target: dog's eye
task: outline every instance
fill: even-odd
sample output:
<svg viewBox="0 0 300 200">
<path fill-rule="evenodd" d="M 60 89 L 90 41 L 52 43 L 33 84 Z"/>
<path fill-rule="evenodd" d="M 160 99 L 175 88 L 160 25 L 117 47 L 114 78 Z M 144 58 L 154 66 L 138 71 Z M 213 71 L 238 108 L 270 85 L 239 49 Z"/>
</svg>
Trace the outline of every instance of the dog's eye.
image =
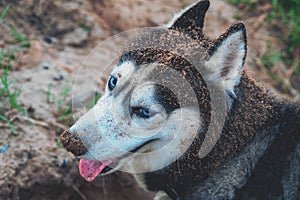
<svg viewBox="0 0 300 200">
<path fill-rule="evenodd" d="M 150 118 L 150 114 L 149 109 L 145 108 L 141 108 L 139 107 L 137 108 L 133 108 L 133 113 L 137 115 L 139 117 L 147 119 Z"/>
<path fill-rule="evenodd" d="M 113 76 L 111 76 L 108 82 L 108 86 L 109 90 L 111 90 L 112 91 L 115 87 L 117 83 L 117 78 Z"/>
</svg>

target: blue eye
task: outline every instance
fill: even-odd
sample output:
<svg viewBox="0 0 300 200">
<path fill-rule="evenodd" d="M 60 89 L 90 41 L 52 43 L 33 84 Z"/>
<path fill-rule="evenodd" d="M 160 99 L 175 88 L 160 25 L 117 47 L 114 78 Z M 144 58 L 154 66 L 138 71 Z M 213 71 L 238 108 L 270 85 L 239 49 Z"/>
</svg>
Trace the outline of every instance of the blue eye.
<svg viewBox="0 0 300 200">
<path fill-rule="evenodd" d="M 108 82 L 108 86 L 109 90 L 111 90 L 112 91 L 115 87 L 117 83 L 117 78 L 113 76 L 111 76 Z"/>
<path fill-rule="evenodd" d="M 148 109 L 144 108 L 134 108 L 133 111 L 133 113 L 137 115 L 139 117 L 147 119 L 150 118 L 150 113 Z"/>
</svg>

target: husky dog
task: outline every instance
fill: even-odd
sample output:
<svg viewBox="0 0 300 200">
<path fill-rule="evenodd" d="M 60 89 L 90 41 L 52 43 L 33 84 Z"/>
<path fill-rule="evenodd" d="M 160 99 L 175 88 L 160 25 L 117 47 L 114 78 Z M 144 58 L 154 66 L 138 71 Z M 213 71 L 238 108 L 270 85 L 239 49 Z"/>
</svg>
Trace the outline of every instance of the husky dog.
<svg viewBox="0 0 300 200">
<path fill-rule="evenodd" d="M 204 18 L 210 1 L 204 0 L 193 4 L 180 12 L 168 24 L 164 25 L 161 32 L 149 31 L 133 40 L 120 57 L 120 62 L 113 70 L 107 84 L 105 93 L 93 108 L 79 119 L 70 129 L 60 135 L 65 148 L 81 158 L 80 165 L 80 173 L 87 181 L 91 181 L 100 174 L 104 175 L 119 169 L 133 172 L 141 186 L 148 190 L 157 192 L 156 199 L 300 199 L 300 106 L 277 98 L 249 77 L 243 68 L 246 55 L 246 32 L 243 23 L 234 24 L 216 40 L 209 39 L 203 33 Z M 157 48 L 151 47 L 153 43 L 160 44 Z"/>
</svg>

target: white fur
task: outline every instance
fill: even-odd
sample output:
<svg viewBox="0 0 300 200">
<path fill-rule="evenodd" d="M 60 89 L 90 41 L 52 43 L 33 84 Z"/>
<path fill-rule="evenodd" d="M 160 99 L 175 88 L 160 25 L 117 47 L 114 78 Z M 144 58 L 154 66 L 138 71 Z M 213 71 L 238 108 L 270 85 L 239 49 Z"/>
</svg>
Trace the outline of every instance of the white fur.
<svg viewBox="0 0 300 200">
<path fill-rule="evenodd" d="M 157 141 L 150 144 L 136 153 L 124 160 L 123 170 L 133 173 L 139 173 L 153 171 L 167 166 L 179 158 L 187 149 L 190 145 L 194 139 L 198 132 L 199 127 L 200 123 L 199 114 L 194 108 L 182 108 L 173 112 L 169 117 L 167 122 L 163 129 L 160 132 L 160 137 Z"/>
<path fill-rule="evenodd" d="M 127 61 L 125 62 L 124 62 L 118 66 L 116 66 L 110 74 L 112 75 L 110 76 L 118 77 L 117 86 L 116 88 L 121 88 L 122 85 L 126 84 L 126 81 L 130 79 L 130 77 L 132 77 L 135 71 L 135 66 L 133 62 L 131 61 Z M 109 92 L 107 84 L 106 86 L 105 95 L 108 95 Z M 119 73 L 121 76 L 121 78 L 119 77 L 118 76 Z"/>
<path fill-rule="evenodd" d="M 155 93 L 154 82 L 147 81 L 148 76 L 155 67 L 157 67 L 157 63 L 152 63 L 146 66 L 142 66 L 137 70 L 133 63 L 129 61 L 115 67 L 111 74 L 113 76 L 118 77 L 116 86 L 111 92 L 107 87 L 105 93 L 93 108 L 78 120 L 74 126 L 70 129 L 70 133 L 76 133 L 81 139 L 89 151 L 83 156 L 87 159 L 98 160 L 102 161 L 110 159 L 117 159 L 121 158 L 120 163 L 124 165 L 123 170 L 133 172 L 142 172 L 158 170 L 170 164 L 181 156 L 187 149 L 190 145 L 198 131 L 199 125 L 201 125 L 201 119 L 199 119 L 199 112 L 197 108 L 183 108 L 175 110 L 168 116 L 162 105 L 155 101 Z M 141 107 L 149 109 L 151 116 L 148 120 L 131 113 L 130 108 Z M 142 148 L 136 153 L 132 154 L 130 151 L 152 139 L 156 139 Z"/>
<path fill-rule="evenodd" d="M 239 83 L 241 77 L 242 71 L 243 60 L 246 54 L 245 47 L 244 39 L 242 30 L 231 34 L 226 38 L 224 40 L 207 62 L 205 64 L 211 73 L 207 80 L 214 82 L 220 82 L 224 86 L 225 90 L 232 92 L 235 85 Z M 225 63 L 230 63 L 231 67 L 226 77 L 221 77 L 221 71 Z M 235 54 L 235 59 L 231 60 L 228 60 L 227 57 L 228 54 Z"/>
<path fill-rule="evenodd" d="M 163 28 L 171 28 L 174 23 L 187 11 L 198 3 L 199 2 L 196 2 L 190 5 L 178 12 L 179 13 L 174 14 L 173 18 L 170 20 L 169 21 L 167 24 L 162 25 Z"/>
<path fill-rule="evenodd" d="M 171 200 L 171 199 L 165 192 L 161 191 L 160 191 L 157 193 L 156 194 L 154 198 L 154 200 Z"/>
</svg>

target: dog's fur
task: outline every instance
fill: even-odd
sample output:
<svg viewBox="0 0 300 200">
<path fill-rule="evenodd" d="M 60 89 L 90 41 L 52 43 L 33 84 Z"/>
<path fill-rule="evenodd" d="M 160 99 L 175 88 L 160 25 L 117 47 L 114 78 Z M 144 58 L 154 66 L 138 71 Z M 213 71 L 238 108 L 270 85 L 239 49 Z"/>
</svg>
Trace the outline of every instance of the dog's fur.
<svg viewBox="0 0 300 200">
<path fill-rule="evenodd" d="M 138 182 L 148 190 L 158 192 L 155 199 L 300 199 L 300 105 L 278 99 L 249 77 L 243 68 L 246 55 L 246 33 L 243 23 L 236 23 L 216 40 L 211 40 L 203 35 L 204 16 L 209 6 L 209 1 L 203 0 L 192 5 L 182 11 L 163 27 L 168 31 L 159 34 L 152 32 L 146 33 L 134 40 L 120 58 L 120 62 L 110 75 L 118 79 L 114 87 L 107 86 L 105 94 L 90 111 L 86 114 L 70 129 L 69 133 L 82 143 L 85 149 L 76 154 L 86 159 L 97 160 L 120 159 L 119 167 L 145 173 L 135 174 Z M 215 127 L 222 126 L 221 133 L 217 138 L 216 143 L 206 156 L 199 152 L 209 130 L 212 117 L 221 114 L 212 112 L 211 91 L 210 83 L 220 96 L 219 101 L 227 102 L 218 112 L 226 113 L 224 124 L 213 123 Z M 187 59 L 192 53 L 197 62 L 198 66 L 193 66 Z M 141 113 L 146 106 L 150 118 L 141 117 Z M 76 147 L 70 147 L 68 143 L 64 143 L 68 150 L 77 152 Z M 162 48 L 146 48 L 154 43 L 160 44 Z M 154 152 L 163 148 L 164 155 Z M 186 42 L 185 37 L 191 38 L 191 42 Z M 164 45 L 173 50 L 165 50 Z M 190 90 L 183 86 L 189 84 Z M 129 153 L 133 150 L 139 154 Z M 173 70 L 182 75 L 178 76 Z M 192 92 L 196 96 L 189 96 Z"/>
</svg>

